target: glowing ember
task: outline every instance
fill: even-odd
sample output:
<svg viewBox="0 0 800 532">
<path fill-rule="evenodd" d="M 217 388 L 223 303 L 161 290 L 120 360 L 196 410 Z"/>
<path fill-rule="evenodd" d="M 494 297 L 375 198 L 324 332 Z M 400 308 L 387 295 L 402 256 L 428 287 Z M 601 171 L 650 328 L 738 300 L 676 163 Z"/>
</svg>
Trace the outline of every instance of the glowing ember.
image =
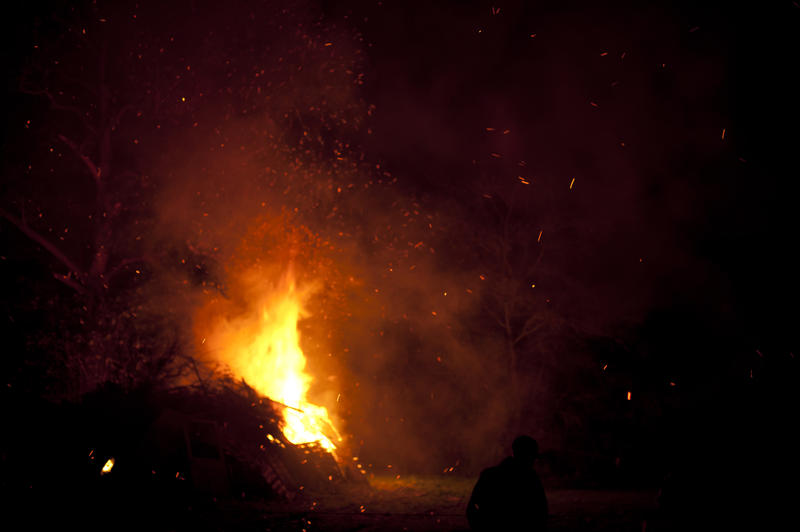
<svg viewBox="0 0 800 532">
<path fill-rule="evenodd" d="M 102 475 L 104 475 L 110 473 L 113 468 L 115 463 L 115 459 L 113 457 L 109 459 L 108 459 L 106 463 L 104 465 L 100 473 Z"/>
<path fill-rule="evenodd" d="M 297 324 L 302 312 L 302 295 L 296 288 L 292 276 L 288 273 L 281 282 L 264 294 L 260 294 L 260 302 L 249 315 L 230 320 L 220 319 L 215 330 L 207 338 L 206 344 L 219 360 L 227 364 L 235 375 L 242 378 L 255 390 L 283 407 L 283 433 L 290 442 L 296 444 L 316 443 L 331 453 L 336 447 L 333 441 L 342 441 L 330 419 L 326 408 L 309 402 L 306 398 L 312 379 L 305 371 L 306 359 L 300 347 Z"/>
</svg>

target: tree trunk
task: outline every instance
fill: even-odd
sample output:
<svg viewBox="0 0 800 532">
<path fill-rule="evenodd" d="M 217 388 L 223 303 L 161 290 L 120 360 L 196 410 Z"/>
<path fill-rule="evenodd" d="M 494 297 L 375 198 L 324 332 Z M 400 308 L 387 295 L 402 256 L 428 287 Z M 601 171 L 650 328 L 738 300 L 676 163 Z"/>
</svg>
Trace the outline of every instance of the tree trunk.
<svg viewBox="0 0 800 532">
<path fill-rule="evenodd" d="M 110 110 L 110 96 L 105 73 L 106 63 L 106 47 L 102 44 L 98 68 L 98 86 L 99 110 L 97 131 L 99 136 L 98 140 L 98 158 L 96 184 L 96 204 L 94 218 L 95 227 L 94 236 L 94 253 L 89 271 L 92 283 L 97 283 L 96 287 L 101 293 L 106 287 L 106 281 L 104 277 L 107 271 L 112 241 L 114 209 L 108 190 L 107 183 L 111 175 L 112 153 L 111 140 L 112 130 L 115 126 Z"/>
</svg>

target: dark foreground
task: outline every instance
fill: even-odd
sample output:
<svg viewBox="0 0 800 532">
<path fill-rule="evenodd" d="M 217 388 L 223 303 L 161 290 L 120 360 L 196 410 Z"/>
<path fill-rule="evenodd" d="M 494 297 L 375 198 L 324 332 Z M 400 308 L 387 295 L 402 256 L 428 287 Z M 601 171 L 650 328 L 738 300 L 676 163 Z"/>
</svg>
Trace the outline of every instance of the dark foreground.
<svg viewBox="0 0 800 532">
<path fill-rule="evenodd" d="M 346 488 L 337 493 L 318 496 L 305 495 L 292 502 L 230 502 L 217 504 L 214 510 L 208 509 L 200 521 L 208 530 L 241 531 L 383 531 L 469 531 L 464 512 L 475 479 L 451 477 L 410 477 L 406 478 L 373 478 L 370 487 Z M 653 518 L 656 508 L 654 491 L 550 490 L 548 494 L 551 515 L 549 530 L 612 531 L 638 531 L 659 529 L 646 521 Z"/>
<path fill-rule="evenodd" d="M 269 500 L 246 493 L 215 499 L 195 494 L 179 499 L 156 492 L 109 490 L 92 492 L 79 490 L 51 492 L 44 497 L 34 489 L 2 499 L 13 515 L 11 530 L 50 530 L 73 529 L 85 531 L 215 532 L 414 531 L 469 531 L 465 509 L 475 478 L 432 476 L 428 477 L 374 477 L 369 484 L 342 483 L 323 493 L 301 493 L 290 502 L 276 498 Z M 689 510 L 668 515 L 658 508 L 655 490 L 626 491 L 602 490 L 548 489 L 545 484 L 550 511 L 548 531 L 656 532 L 700 530 L 783 530 L 794 518 L 788 519 L 785 512 L 748 507 L 739 501 L 714 502 L 714 491 L 701 484 L 702 497 Z"/>
</svg>

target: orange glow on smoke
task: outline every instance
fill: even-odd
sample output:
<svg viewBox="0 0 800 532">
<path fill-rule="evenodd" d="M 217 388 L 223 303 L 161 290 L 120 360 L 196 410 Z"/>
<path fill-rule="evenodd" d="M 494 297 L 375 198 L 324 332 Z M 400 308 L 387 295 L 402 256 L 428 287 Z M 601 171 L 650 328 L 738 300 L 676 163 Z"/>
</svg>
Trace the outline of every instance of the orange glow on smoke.
<svg viewBox="0 0 800 532">
<path fill-rule="evenodd" d="M 231 317 L 221 313 L 212 318 L 212 327 L 203 344 L 218 361 L 229 367 L 234 376 L 244 379 L 254 390 L 276 402 L 283 408 L 283 434 L 293 444 L 317 443 L 332 454 L 336 448 L 334 441 L 342 441 L 329 417 L 327 409 L 308 401 L 307 395 L 313 378 L 306 372 L 306 359 L 300 345 L 298 321 L 303 314 L 304 293 L 297 289 L 292 273 L 287 273 L 276 284 L 254 283 L 259 287 L 251 290 L 254 302 L 244 314 Z M 204 310 L 213 312 L 213 304 Z"/>
</svg>

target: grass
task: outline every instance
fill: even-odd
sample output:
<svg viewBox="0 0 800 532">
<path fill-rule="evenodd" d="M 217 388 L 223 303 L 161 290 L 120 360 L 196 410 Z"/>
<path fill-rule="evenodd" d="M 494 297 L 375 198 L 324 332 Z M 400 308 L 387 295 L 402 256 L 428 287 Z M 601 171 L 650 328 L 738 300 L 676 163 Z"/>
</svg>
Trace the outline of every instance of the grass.
<svg viewBox="0 0 800 532">
<path fill-rule="evenodd" d="M 291 502 L 235 503 L 222 512 L 228 515 L 235 515 L 239 525 L 228 519 L 220 530 L 305 531 L 404 531 L 469 531 L 464 512 L 476 478 L 454 476 L 375 476 L 369 478 L 369 485 L 341 485 L 326 493 L 304 493 Z M 641 532 L 643 523 L 654 510 L 654 492 L 638 492 L 558 489 L 547 492 L 550 509 L 550 531 L 571 530 L 606 532 L 619 531 Z"/>
</svg>

